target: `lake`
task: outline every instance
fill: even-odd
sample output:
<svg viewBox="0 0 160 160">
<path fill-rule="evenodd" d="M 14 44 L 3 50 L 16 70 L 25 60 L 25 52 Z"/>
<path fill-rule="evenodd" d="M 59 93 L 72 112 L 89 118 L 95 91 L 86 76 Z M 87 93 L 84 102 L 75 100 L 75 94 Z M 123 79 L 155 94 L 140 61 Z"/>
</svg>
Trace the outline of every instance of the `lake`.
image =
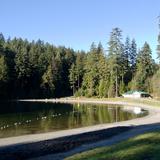
<svg viewBox="0 0 160 160">
<path fill-rule="evenodd" d="M 147 111 L 143 111 L 139 113 L 135 113 L 130 110 L 126 110 L 124 106 L 120 105 L 92 104 L 67 104 L 55 103 L 21 102 L 0 102 L 0 138 L 2 138 L 27 134 L 32 134 L 41 133 L 60 130 L 75 128 L 86 126 L 96 125 L 97 124 L 110 123 L 128 120 L 147 115 L 148 113 Z"/>
</svg>

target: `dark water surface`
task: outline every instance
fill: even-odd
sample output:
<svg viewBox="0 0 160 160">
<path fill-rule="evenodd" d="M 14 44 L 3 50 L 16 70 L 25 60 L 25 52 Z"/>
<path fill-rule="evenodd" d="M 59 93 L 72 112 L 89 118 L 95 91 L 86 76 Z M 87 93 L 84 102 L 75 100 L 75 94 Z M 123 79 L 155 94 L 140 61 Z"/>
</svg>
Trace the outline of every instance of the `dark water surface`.
<svg viewBox="0 0 160 160">
<path fill-rule="evenodd" d="M 85 104 L 71 104 L 49 103 L 25 102 L 0 102 L 0 138 L 23 135 L 26 134 L 30 134 L 41 133 L 59 130 L 75 128 L 80 127 L 106 123 L 110 123 L 122 121 L 144 116 L 147 115 L 147 111 L 136 114 L 133 112 L 124 110 L 124 106 L 117 105 Z"/>
</svg>

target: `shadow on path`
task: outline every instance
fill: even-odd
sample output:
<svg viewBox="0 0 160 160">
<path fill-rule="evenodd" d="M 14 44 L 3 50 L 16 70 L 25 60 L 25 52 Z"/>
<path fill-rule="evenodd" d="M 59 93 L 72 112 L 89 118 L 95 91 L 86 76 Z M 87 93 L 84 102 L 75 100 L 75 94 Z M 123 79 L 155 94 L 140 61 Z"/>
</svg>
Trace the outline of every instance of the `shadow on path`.
<svg viewBox="0 0 160 160">
<path fill-rule="evenodd" d="M 156 123 L 154 124 L 135 126 L 125 126 L 110 128 L 92 132 L 84 133 L 76 135 L 59 138 L 51 140 L 48 140 L 32 143 L 13 145 L 5 147 L 0 147 L 0 159 L 3 160 L 23 160 L 27 159 L 38 160 L 60 160 L 72 155 L 76 153 L 78 153 L 89 150 L 94 148 L 103 146 L 107 146 L 120 142 L 129 138 L 149 131 L 156 130 L 160 129 L 160 123 Z"/>
</svg>

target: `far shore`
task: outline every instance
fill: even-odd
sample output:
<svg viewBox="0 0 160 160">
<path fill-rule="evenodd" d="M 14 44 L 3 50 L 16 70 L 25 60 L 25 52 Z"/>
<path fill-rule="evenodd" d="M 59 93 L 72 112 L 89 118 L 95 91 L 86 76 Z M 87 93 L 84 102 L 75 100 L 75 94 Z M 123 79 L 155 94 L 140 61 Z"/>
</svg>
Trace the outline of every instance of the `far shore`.
<svg viewBox="0 0 160 160">
<path fill-rule="evenodd" d="M 32 102 L 49 103 L 68 103 L 73 104 L 78 103 L 78 104 L 82 103 L 99 104 L 114 104 L 130 106 L 137 106 L 146 109 L 151 109 L 150 105 L 151 106 L 156 106 L 156 107 L 160 106 L 160 101 L 159 101 L 155 99 L 145 98 L 124 98 L 120 97 L 114 98 L 100 98 L 92 97 L 94 98 L 78 97 L 67 97 L 63 98 L 59 98 L 41 99 L 18 99 L 13 101 L 20 102 Z"/>
<path fill-rule="evenodd" d="M 124 104 L 125 102 L 130 103 L 130 102 L 136 104 L 134 103 L 140 104 L 142 103 L 152 105 L 160 105 L 160 101 L 156 100 L 157 99 L 143 98 L 124 98 L 120 97 L 114 98 L 100 98 L 94 97 L 90 98 L 82 97 L 66 97 L 62 98 L 51 98 L 47 99 L 49 98 L 37 99 L 16 99 L 12 101 L 23 102 L 42 102 L 49 103 L 47 102 L 52 103 L 90 103 L 107 104 L 105 103 L 111 104 L 109 103 L 113 104 L 120 103 Z"/>
</svg>

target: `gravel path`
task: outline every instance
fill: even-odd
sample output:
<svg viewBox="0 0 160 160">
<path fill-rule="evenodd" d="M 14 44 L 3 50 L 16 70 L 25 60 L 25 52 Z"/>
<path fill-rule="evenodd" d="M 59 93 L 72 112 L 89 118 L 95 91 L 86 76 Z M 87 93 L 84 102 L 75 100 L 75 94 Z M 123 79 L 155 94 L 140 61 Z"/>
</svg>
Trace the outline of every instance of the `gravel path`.
<svg viewBox="0 0 160 160">
<path fill-rule="evenodd" d="M 122 141 L 126 140 L 130 138 L 138 135 L 147 132 L 155 130 L 159 130 L 160 128 L 160 124 L 156 124 L 154 125 L 150 125 L 135 127 L 135 128 L 130 130 L 130 131 L 125 132 L 116 136 L 113 136 L 112 138 L 104 140 L 94 143 L 82 145 L 81 146 L 74 149 L 70 151 L 56 154 L 52 154 L 44 156 L 43 156 L 36 158 L 32 158 L 28 160 L 61 160 L 65 158 L 73 155 L 77 153 L 79 153 L 93 149 L 99 147 L 101 147 L 113 145 Z"/>
<path fill-rule="evenodd" d="M 6 138 L 0 139 L 0 147 L 4 147 L 12 145 L 17 145 L 21 144 L 38 142 L 46 140 L 49 140 L 66 136 L 77 135 L 77 134 L 91 132 L 110 128 L 122 126 L 134 126 L 134 129 L 131 130 L 125 133 L 120 134 L 108 140 L 105 140 L 90 144 L 86 144 L 76 148 L 70 151 L 61 153 L 59 154 L 47 155 L 42 157 L 31 159 L 33 160 L 37 160 L 64 159 L 64 158 L 73 154 L 88 150 L 94 148 L 101 146 L 111 145 L 129 138 L 145 132 L 148 131 L 155 129 L 159 129 L 160 127 L 160 108 L 147 105 L 137 104 L 133 103 L 119 102 L 97 101 L 91 100 L 93 101 L 83 100 L 82 101 L 78 101 L 79 103 L 88 103 L 115 104 L 119 104 L 123 105 L 141 107 L 141 108 L 149 110 L 149 115 L 145 117 L 122 122 L 120 122 L 109 124 L 103 124 L 92 126 L 74 129 L 61 131 L 45 133 L 32 135 L 28 135 L 16 137 Z M 77 102 L 77 101 L 73 100 L 64 100 L 66 101 L 64 102 L 73 103 Z"/>
</svg>

